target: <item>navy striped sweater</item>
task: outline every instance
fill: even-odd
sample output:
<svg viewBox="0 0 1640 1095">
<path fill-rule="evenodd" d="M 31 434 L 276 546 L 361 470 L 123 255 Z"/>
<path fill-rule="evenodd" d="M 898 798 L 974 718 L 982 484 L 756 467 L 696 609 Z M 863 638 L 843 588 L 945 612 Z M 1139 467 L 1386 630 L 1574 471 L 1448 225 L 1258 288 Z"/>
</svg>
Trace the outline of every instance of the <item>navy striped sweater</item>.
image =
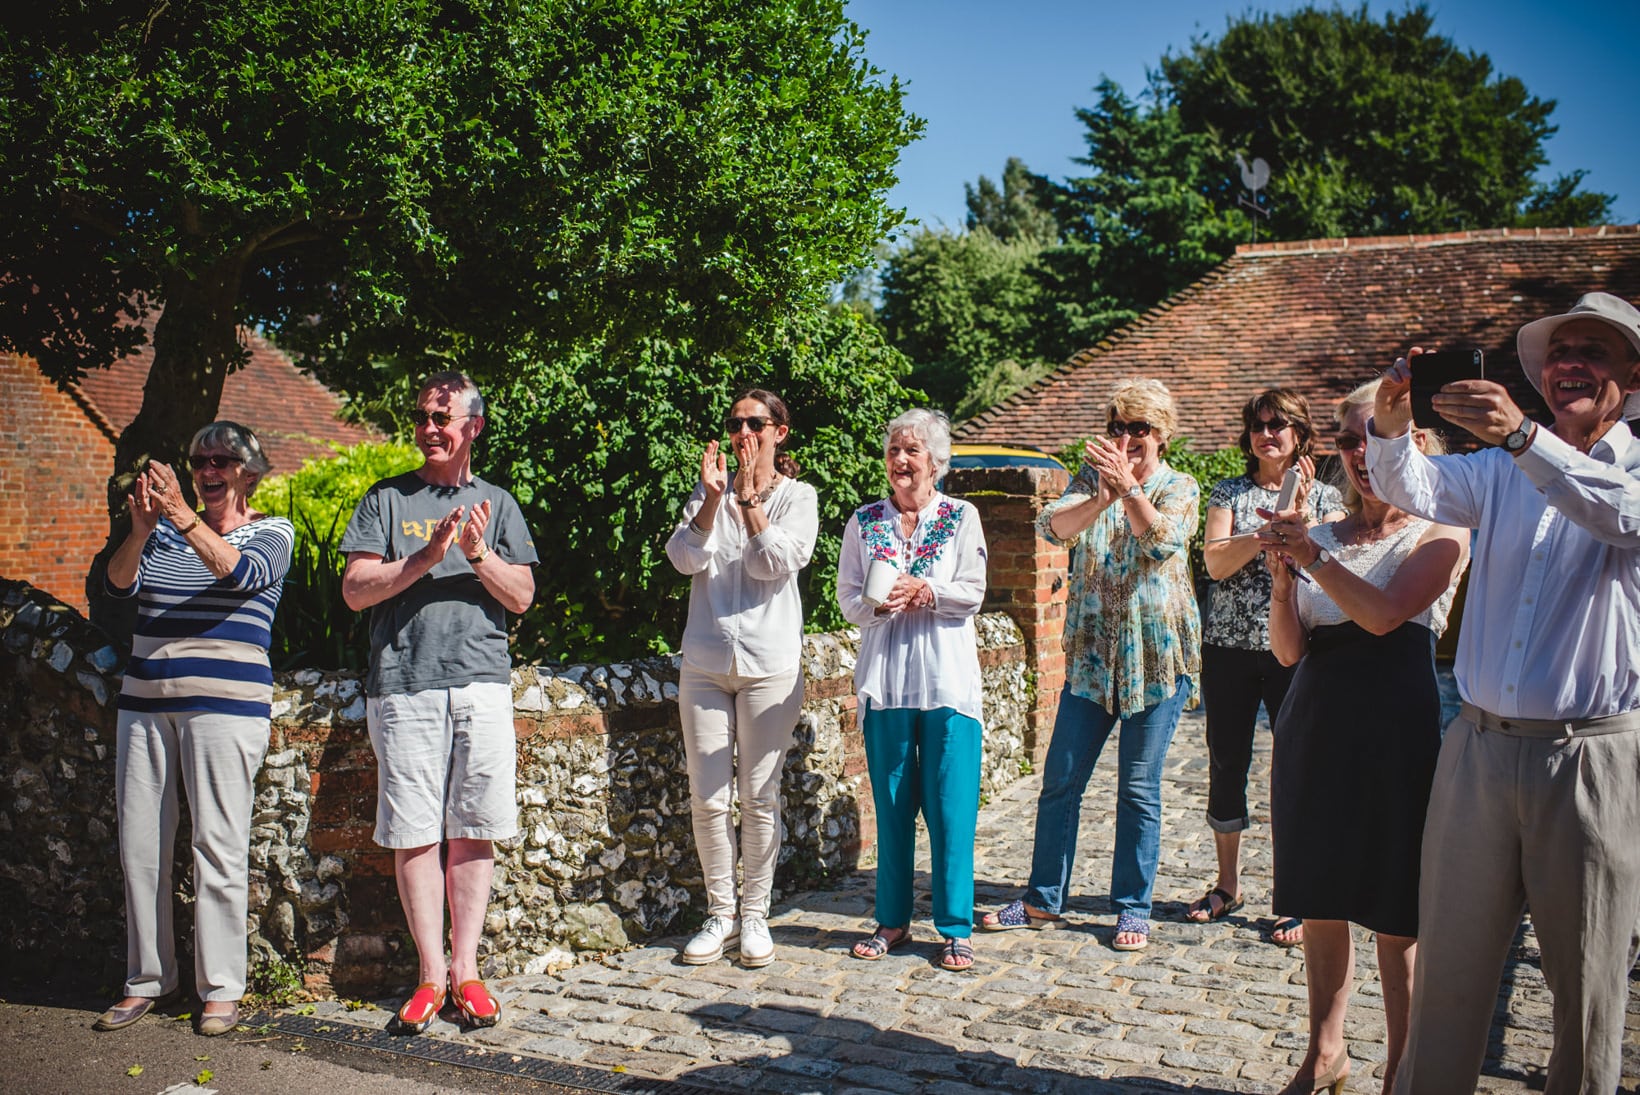
<svg viewBox="0 0 1640 1095">
<path fill-rule="evenodd" d="M 162 519 L 144 547 L 136 583 L 126 590 L 108 586 L 112 596 L 138 596 L 138 618 L 119 703 L 120 709 L 136 712 L 208 712 L 268 719 L 271 711 L 272 673 L 268 655 L 272 624 L 291 559 L 295 530 L 285 518 L 264 518 L 233 529 L 223 538 L 242 553 L 240 561 L 228 576 L 217 579 L 169 521 Z"/>
</svg>

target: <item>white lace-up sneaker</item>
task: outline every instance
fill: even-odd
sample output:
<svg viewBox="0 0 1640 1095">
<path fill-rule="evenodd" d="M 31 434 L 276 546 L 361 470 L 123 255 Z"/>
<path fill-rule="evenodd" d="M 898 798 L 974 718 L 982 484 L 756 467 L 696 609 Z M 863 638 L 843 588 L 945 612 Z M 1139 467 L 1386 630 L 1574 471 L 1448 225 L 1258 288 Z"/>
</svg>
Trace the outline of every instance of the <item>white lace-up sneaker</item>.
<svg viewBox="0 0 1640 1095">
<path fill-rule="evenodd" d="M 705 924 L 685 947 L 681 957 L 684 963 L 694 965 L 708 964 L 721 958 L 725 950 L 738 946 L 740 935 L 740 925 L 735 918 L 712 915 L 707 917 Z"/>
<path fill-rule="evenodd" d="M 757 968 L 767 965 L 774 958 L 774 946 L 766 919 L 760 916 L 744 915 L 741 921 L 741 929 L 739 947 L 742 964 L 750 968 Z"/>
</svg>

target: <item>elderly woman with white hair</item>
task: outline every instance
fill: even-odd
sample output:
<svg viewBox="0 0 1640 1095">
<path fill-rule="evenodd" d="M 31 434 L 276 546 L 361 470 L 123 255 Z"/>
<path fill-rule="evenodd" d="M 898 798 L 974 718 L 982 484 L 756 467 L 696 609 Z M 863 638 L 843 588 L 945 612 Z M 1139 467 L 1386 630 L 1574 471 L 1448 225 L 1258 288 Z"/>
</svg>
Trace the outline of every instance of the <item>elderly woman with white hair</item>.
<svg viewBox="0 0 1640 1095">
<path fill-rule="evenodd" d="M 96 1020 L 96 1030 L 117 1030 L 134 1023 L 180 990 L 172 920 L 172 860 L 180 791 L 186 791 L 192 823 L 196 943 L 194 987 L 203 1003 L 197 1029 L 206 1036 L 226 1034 L 239 1023 L 238 1003 L 246 989 L 249 844 L 255 777 L 268 744 L 272 694 L 271 627 L 291 557 L 295 534 L 290 521 L 252 511 L 248 499 L 270 466 L 253 431 L 236 423 L 218 420 L 198 430 L 190 443 L 188 461 L 203 514 L 192 509 L 172 468 L 154 461 L 138 476 L 128 499 L 131 532 L 110 559 L 105 580 L 111 595 L 137 598 L 138 615 L 117 714 L 116 794 L 121 864 L 124 872 L 128 939 L 125 997 Z"/>
<path fill-rule="evenodd" d="M 974 621 L 986 590 L 986 547 L 978 513 L 970 503 L 940 494 L 935 485 L 949 467 L 951 445 L 948 420 L 938 412 L 915 408 L 896 417 L 885 429 L 885 460 L 891 495 L 857 510 L 844 532 L 836 593 L 844 616 L 862 630 L 854 678 L 877 819 L 878 859 L 874 933 L 852 947 L 855 958 L 878 960 L 910 939 L 916 820 L 920 808 L 930 833 L 933 919 L 943 942 L 939 964 L 949 970 L 972 968 L 973 862 L 982 757 L 981 682 Z"/>
<path fill-rule="evenodd" d="M 1108 403 L 1106 435 L 1087 442 L 1084 463 L 1062 496 L 1041 513 L 1037 530 L 1050 541 L 1074 544 L 1065 630 L 1067 676 L 1043 770 L 1029 884 L 1024 896 L 981 920 L 987 930 L 1061 927 L 1075 853 L 1082 797 L 1110 731 L 1120 722 L 1116 819 L 1110 897 L 1117 919 L 1112 947 L 1132 952 L 1148 945 L 1152 891 L 1159 858 L 1162 765 L 1183 708 L 1195 705 L 1200 671 L 1200 622 L 1188 561 L 1188 545 L 1198 523 L 1198 483 L 1161 459 L 1177 421 L 1172 395 L 1158 380 L 1136 379 L 1118 383 Z"/>
</svg>

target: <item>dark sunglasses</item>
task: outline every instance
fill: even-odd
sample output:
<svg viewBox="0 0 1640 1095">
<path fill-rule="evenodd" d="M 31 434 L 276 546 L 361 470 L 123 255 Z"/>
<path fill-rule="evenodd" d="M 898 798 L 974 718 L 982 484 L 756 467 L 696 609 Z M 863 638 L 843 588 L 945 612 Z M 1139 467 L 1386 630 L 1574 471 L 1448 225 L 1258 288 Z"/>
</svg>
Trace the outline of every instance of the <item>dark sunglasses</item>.
<svg viewBox="0 0 1640 1095">
<path fill-rule="evenodd" d="M 1291 426 L 1292 422 L 1285 418 L 1275 417 L 1265 421 L 1257 421 L 1249 429 L 1249 435 L 1255 435 L 1267 432 L 1272 434 L 1281 432 Z"/>
<path fill-rule="evenodd" d="M 1152 428 L 1151 423 L 1144 421 L 1134 421 L 1123 423 L 1112 419 L 1107 426 L 1107 435 L 1113 439 L 1125 433 L 1132 438 L 1139 439 L 1148 436 Z"/>
<path fill-rule="evenodd" d="M 453 421 L 470 417 L 472 415 L 452 415 L 446 412 L 438 411 L 429 412 L 418 408 L 409 412 L 409 416 L 412 422 L 418 427 L 425 426 L 430 420 L 437 428 L 445 428 Z"/>
<path fill-rule="evenodd" d="M 243 463 L 242 459 L 236 456 L 217 454 L 191 454 L 188 458 L 188 463 L 193 470 L 198 471 L 208 467 L 218 470 L 222 470 Z"/>
<path fill-rule="evenodd" d="M 743 426 L 755 433 L 761 433 L 767 425 L 771 424 L 772 420 L 761 416 L 739 417 L 732 417 L 725 418 L 724 423 L 725 432 L 730 435 L 738 434 Z"/>
<path fill-rule="evenodd" d="M 1335 446 L 1341 452 L 1351 452 L 1365 444 L 1364 438 L 1351 434 L 1338 434 L 1334 439 Z"/>
</svg>

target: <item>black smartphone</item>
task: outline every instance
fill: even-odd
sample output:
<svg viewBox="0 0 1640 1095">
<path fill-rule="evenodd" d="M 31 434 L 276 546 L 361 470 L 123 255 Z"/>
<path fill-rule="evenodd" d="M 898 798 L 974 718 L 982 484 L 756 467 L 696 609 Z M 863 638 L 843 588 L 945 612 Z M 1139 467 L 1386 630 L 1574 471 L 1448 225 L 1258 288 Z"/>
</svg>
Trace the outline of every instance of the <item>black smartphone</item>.
<svg viewBox="0 0 1640 1095">
<path fill-rule="evenodd" d="M 1483 352 L 1478 349 L 1427 352 L 1411 359 L 1411 398 L 1414 424 L 1421 428 L 1444 430 L 1453 425 L 1435 411 L 1432 401 L 1434 395 L 1446 384 L 1463 379 L 1485 379 Z"/>
</svg>

